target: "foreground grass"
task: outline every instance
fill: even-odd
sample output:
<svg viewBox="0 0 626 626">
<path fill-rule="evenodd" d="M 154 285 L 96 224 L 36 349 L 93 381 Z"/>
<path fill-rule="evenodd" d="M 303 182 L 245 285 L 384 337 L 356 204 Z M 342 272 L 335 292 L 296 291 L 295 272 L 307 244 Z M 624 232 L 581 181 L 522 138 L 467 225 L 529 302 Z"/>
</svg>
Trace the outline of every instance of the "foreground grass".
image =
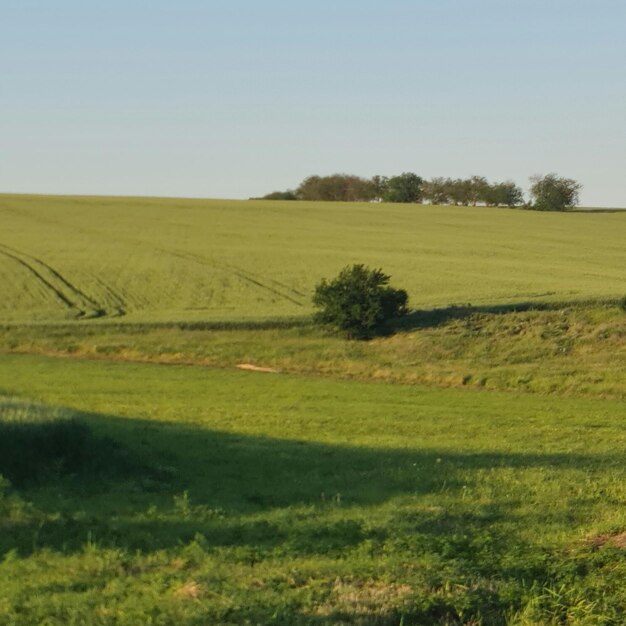
<svg viewBox="0 0 626 626">
<path fill-rule="evenodd" d="M 15 325 L 0 327 L 0 350 L 22 353 L 58 354 L 103 359 L 181 363 L 230 368 L 244 362 L 292 373 L 324 375 L 328 377 L 413 383 L 450 387 L 465 387 L 621 398 L 626 398 L 626 313 L 621 302 L 589 302 L 531 306 L 522 304 L 505 307 L 460 307 L 412 313 L 394 335 L 367 342 L 349 342 L 313 327 L 304 319 L 242 324 L 135 325 L 131 324 Z"/>
<path fill-rule="evenodd" d="M 484 624 L 624 624 L 626 603 L 625 486 L 623 404 L 612 400 L 555 398 L 497 392 L 448 390 L 176 366 L 102 362 L 0 355 L 0 378 L 3 382 L 2 421 L 39 424 L 48 411 L 52 420 L 77 420 L 89 429 L 91 446 L 115 441 L 116 458 L 127 459 L 121 471 L 105 474 L 90 467 L 65 471 L 61 456 L 47 474 L 3 490 L 0 499 L 0 624 Z"/>
</svg>

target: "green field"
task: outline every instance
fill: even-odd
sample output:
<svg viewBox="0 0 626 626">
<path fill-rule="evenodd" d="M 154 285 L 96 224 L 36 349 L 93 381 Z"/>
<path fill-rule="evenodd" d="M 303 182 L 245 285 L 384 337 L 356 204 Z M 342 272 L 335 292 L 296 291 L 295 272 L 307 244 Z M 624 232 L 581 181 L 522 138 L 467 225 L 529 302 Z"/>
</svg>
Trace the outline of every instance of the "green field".
<svg viewBox="0 0 626 626">
<path fill-rule="evenodd" d="M 117 478 L 46 475 L 37 486 L 17 489 L 18 496 L 32 506 L 0 499 L 5 515 L 0 543 L 0 624 L 504 624 L 622 624 L 624 619 L 626 558 L 621 547 L 626 526 L 626 442 L 622 403 L 418 388 L 193 368 L 6 356 L 0 359 L 0 375 L 8 386 L 2 408 L 4 415 L 34 424 L 48 405 L 90 424 L 96 436 L 109 436 L 130 453 L 132 471 Z M 24 394 L 45 403 L 43 407 L 15 400 Z"/>
<path fill-rule="evenodd" d="M 3 195 L 0 204 L 0 626 L 226 625 L 617 626 L 626 623 L 626 430 L 623 421 L 626 396 L 626 211 L 579 211 L 561 214 L 469 207 L 16 196 Z M 382 267 L 411 296 L 412 314 L 372 341 L 352 342 L 310 323 L 310 296 L 316 282 L 354 261 Z M 248 363 L 274 372 L 239 371 Z"/>
<path fill-rule="evenodd" d="M 626 212 L 548 214 L 489 208 L 334 203 L 219 201 L 25 196 L 0 196 L 0 202 L 0 321 L 57 321 L 97 315 L 134 321 L 262 319 L 309 314 L 312 289 L 321 277 L 333 276 L 345 265 L 356 261 L 383 268 L 397 284 L 408 290 L 413 307 L 424 308 L 464 303 L 487 305 L 543 300 L 557 301 L 623 294 L 626 262 Z"/>
</svg>

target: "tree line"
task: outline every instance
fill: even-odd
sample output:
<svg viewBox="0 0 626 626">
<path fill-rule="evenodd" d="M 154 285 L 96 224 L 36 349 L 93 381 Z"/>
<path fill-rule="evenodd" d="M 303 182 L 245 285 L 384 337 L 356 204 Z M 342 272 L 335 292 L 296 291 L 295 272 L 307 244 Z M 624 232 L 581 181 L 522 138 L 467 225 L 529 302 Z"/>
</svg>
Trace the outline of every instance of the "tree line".
<svg viewBox="0 0 626 626">
<path fill-rule="evenodd" d="M 312 175 L 304 179 L 296 189 L 272 192 L 258 199 L 279 200 L 333 201 L 358 202 L 427 203 L 439 205 L 513 207 L 520 207 L 538 210 L 565 210 L 573 208 L 579 202 L 579 192 L 582 186 L 574 180 L 551 174 L 531 177 L 530 201 L 526 202 L 521 188 L 511 181 L 491 183 L 483 176 L 472 176 L 467 179 L 439 177 L 426 180 L 411 171 L 394 176 L 375 176 L 367 178 L 346 174 L 334 174 L 326 176 Z"/>
</svg>

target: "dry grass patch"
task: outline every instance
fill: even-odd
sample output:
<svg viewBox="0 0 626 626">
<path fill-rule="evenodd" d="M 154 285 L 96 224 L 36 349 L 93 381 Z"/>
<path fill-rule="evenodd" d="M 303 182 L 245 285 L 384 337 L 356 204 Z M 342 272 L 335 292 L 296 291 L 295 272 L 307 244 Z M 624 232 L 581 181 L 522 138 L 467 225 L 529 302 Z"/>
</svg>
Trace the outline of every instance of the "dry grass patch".
<svg viewBox="0 0 626 626">
<path fill-rule="evenodd" d="M 189 581 L 183 585 L 174 592 L 174 596 L 178 599 L 189 600 L 196 600 L 200 598 L 203 594 L 203 590 L 200 584 L 194 581 Z"/>
<path fill-rule="evenodd" d="M 360 617 L 381 618 L 408 606 L 409 597 L 413 591 L 411 587 L 405 584 L 388 583 L 383 581 L 349 581 L 338 578 L 333 583 L 331 592 L 326 602 L 314 608 L 314 614 L 325 617 L 341 615 Z"/>
<path fill-rule="evenodd" d="M 597 535 L 589 539 L 588 543 L 592 548 L 597 549 L 607 546 L 613 547 L 621 549 L 626 549 L 626 531 L 618 533 Z"/>
</svg>

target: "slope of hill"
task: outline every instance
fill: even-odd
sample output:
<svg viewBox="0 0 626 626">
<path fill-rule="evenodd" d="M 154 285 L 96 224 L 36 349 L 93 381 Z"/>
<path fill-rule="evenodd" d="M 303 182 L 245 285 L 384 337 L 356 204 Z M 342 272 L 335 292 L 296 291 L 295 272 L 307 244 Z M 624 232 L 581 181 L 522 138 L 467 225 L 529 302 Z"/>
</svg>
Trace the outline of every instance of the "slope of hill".
<svg viewBox="0 0 626 626">
<path fill-rule="evenodd" d="M 453 304 L 499 304 L 526 301 L 553 301 L 622 295 L 626 274 L 626 212 L 582 212 L 551 214 L 489 208 L 394 205 L 87 197 L 5 196 L 0 196 L 0 321 L 23 322 L 115 318 L 131 321 L 264 319 L 309 314 L 311 290 L 321 277 L 334 275 L 343 266 L 357 261 L 382 268 L 409 291 L 412 306 L 428 308 Z"/>
</svg>

